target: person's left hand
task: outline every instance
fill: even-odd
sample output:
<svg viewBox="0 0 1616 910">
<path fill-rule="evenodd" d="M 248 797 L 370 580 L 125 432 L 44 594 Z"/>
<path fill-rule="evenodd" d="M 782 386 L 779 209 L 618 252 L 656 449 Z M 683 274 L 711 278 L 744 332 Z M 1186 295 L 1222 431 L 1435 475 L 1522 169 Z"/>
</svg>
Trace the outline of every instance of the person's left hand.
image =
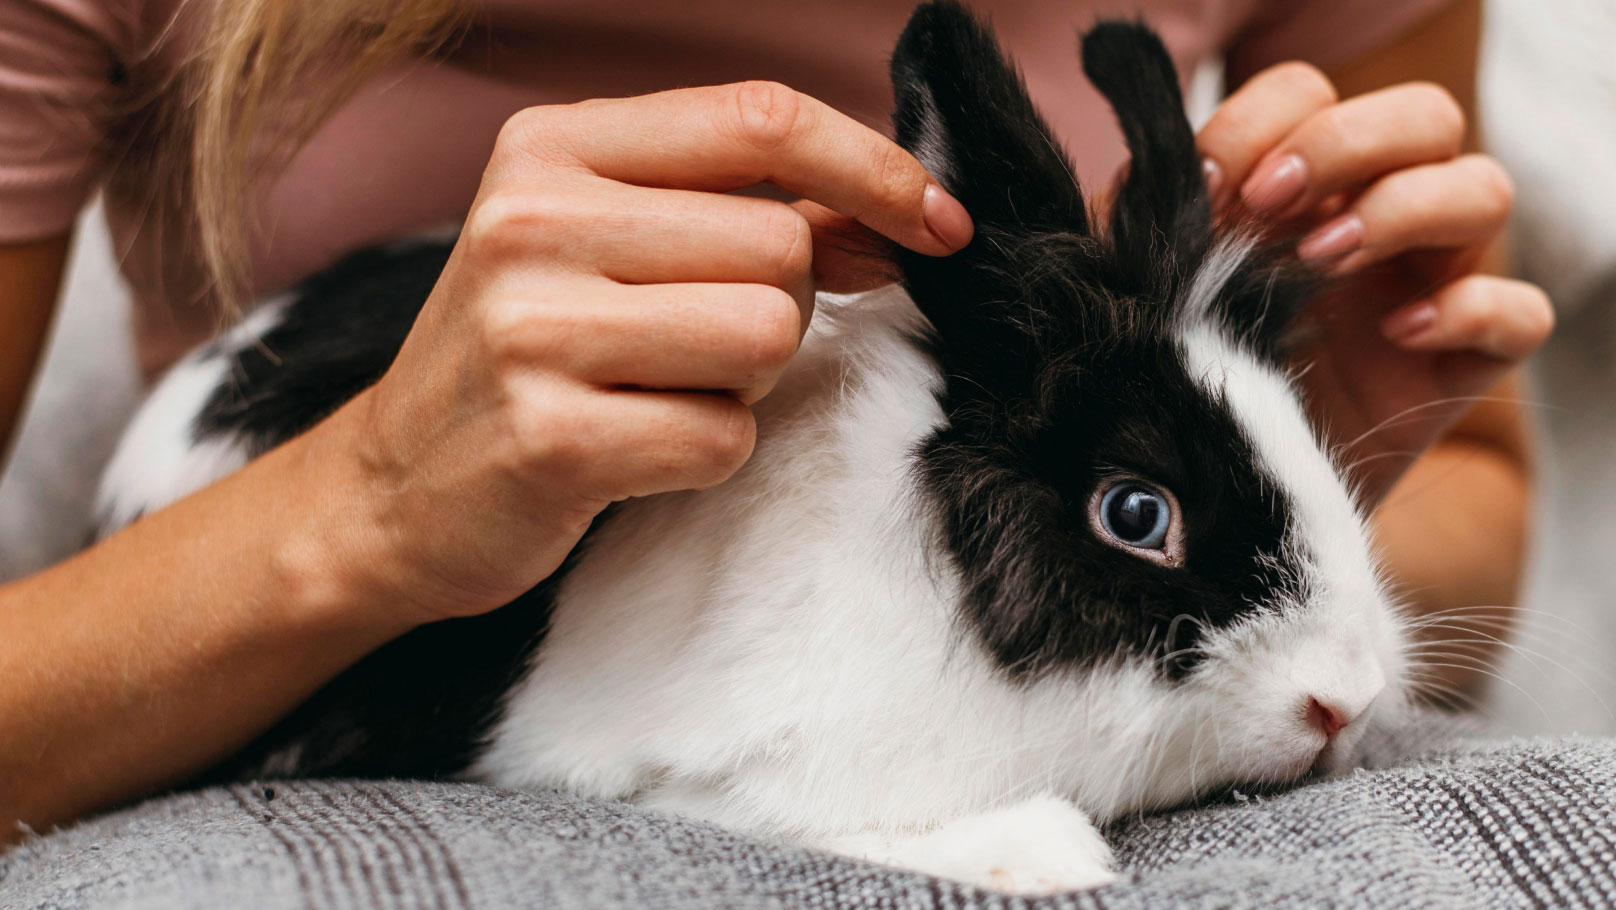
<svg viewBox="0 0 1616 910">
<path fill-rule="evenodd" d="M 1478 398 L 1544 341 L 1554 324 L 1551 304 L 1539 287 L 1475 271 L 1504 226 L 1513 200 L 1510 180 L 1495 160 L 1480 154 L 1462 154 L 1466 126 L 1462 108 L 1445 90 L 1431 83 L 1407 83 L 1339 102 L 1328 78 L 1307 64 L 1286 63 L 1256 74 L 1222 104 L 1198 135 L 1214 206 L 1226 215 L 1248 213 L 1299 234 L 1298 255 L 1338 275 L 1342 284 L 1304 314 L 1307 330 L 1295 360 L 1312 415 L 1360 485 L 1367 505 L 1377 504 L 1405 469 Z"/>
</svg>

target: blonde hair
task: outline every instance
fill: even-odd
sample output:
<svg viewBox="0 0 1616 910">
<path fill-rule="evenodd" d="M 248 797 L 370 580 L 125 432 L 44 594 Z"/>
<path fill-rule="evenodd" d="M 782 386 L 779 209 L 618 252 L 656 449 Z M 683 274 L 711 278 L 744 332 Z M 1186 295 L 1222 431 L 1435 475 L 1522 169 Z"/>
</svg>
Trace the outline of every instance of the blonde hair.
<svg viewBox="0 0 1616 910">
<path fill-rule="evenodd" d="M 364 82 L 385 67 L 407 57 L 429 55 L 444 49 L 463 23 L 460 0 L 211 0 L 201 45 L 169 80 L 149 90 L 121 140 L 133 152 L 115 172 L 110 191 L 137 192 L 176 218 L 203 270 L 203 295 L 227 313 L 236 313 L 250 285 L 249 252 L 252 206 L 263 180 L 276 173 L 308 138 Z"/>
</svg>

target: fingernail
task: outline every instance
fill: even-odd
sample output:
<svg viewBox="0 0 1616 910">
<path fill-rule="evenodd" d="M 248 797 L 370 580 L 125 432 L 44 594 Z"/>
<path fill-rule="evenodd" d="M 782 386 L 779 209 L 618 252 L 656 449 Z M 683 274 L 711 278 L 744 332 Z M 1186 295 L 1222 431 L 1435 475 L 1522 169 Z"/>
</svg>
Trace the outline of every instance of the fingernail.
<svg viewBox="0 0 1616 910">
<path fill-rule="evenodd" d="M 939 186 L 931 184 L 924 190 L 922 211 L 924 222 L 933 235 L 951 251 L 961 249 L 969 243 L 974 233 L 974 225 L 963 205 Z"/>
<path fill-rule="evenodd" d="M 1202 173 L 1206 188 L 1208 199 L 1215 203 L 1219 200 L 1219 194 L 1223 184 L 1223 172 L 1220 166 L 1210 158 L 1203 158 L 1201 164 Z"/>
<path fill-rule="evenodd" d="M 1307 180 L 1307 170 L 1305 162 L 1297 155 L 1290 154 L 1266 163 L 1247 180 L 1240 191 L 1246 206 L 1255 212 L 1270 212 L 1282 209 L 1296 200 L 1304 190 Z"/>
<path fill-rule="evenodd" d="M 1297 248 L 1297 255 L 1304 260 L 1314 260 L 1341 256 L 1360 248 L 1364 239 L 1364 224 L 1357 215 L 1347 214 L 1336 218 L 1318 227 L 1301 240 Z"/>
<path fill-rule="evenodd" d="M 1382 333 L 1390 340 L 1400 342 L 1408 341 L 1435 323 L 1437 318 L 1437 308 L 1434 303 L 1423 302 L 1406 306 L 1388 315 L 1382 322 Z"/>
</svg>

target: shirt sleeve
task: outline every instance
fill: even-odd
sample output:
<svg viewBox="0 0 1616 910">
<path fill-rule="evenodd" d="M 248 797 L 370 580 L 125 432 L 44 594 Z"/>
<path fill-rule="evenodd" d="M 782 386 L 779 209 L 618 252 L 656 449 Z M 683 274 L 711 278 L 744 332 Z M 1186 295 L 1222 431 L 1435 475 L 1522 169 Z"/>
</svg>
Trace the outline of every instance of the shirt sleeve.
<svg viewBox="0 0 1616 910">
<path fill-rule="evenodd" d="M 128 34 L 128 21 L 110 0 L 0 0 L 0 243 L 34 240 L 59 234 L 71 225 L 101 176 L 103 142 L 118 106 L 121 50 Z"/>
<path fill-rule="evenodd" d="M 1455 0 L 1269 0 L 1261 4 L 1233 44 L 1242 66 L 1252 72 L 1286 60 L 1303 60 L 1326 70 L 1349 62 L 1392 41 L 1451 4 Z"/>
</svg>

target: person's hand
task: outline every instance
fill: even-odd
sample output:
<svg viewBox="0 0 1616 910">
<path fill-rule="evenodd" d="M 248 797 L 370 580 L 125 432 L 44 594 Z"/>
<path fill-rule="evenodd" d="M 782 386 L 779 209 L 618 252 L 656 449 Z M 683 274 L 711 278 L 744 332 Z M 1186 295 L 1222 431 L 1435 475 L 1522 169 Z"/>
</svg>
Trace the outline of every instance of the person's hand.
<svg viewBox="0 0 1616 910">
<path fill-rule="evenodd" d="M 597 514 L 615 500 L 717 484 L 739 469 L 753 450 L 755 427 L 749 406 L 768 392 L 797 348 L 810 316 L 816 287 L 813 219 L 845 215 L 886 238 L 922 253 L 944 255 L 966 245 L 973 230 L 968 216 L 908 152 L 812 98 L 775 84 L 750 83 L 524 110 L 505 125 L 451 259 L 394 364 L 381 381 L 343 410 L 364 496 L 347 539 L 424 621 L 497 608 L 555 570 Z M 782 202 L 723 194 L 763 181 L 821 205 L 795 208 Z"/>
<path fill-rule="evenodd" d="M 1369 504 L 1378 502 L 1403 472 L 1473 401 L 1542 343 L 1553 326 L 1553 313 L 1545 293 L 1530 283 L 1475 273 L 1483 255 L 1502 230 L 1512 203 L 1512 186 L 1499 164 L 1482 154 L 1462 154 L 1466 128 L 1463 110 L 1445 90 L 1427 82 L 1396 86 L 1338 102 L 1330 80 L 1309 65 L 1289 62 L 1255 75 L 1220 106 L 1198 136 L 1214 204 L 1227 215 L 1243 210 L 1301 235 L 1296 253 L 1340 276 L 1342 285 L 1306 313 L 1297 365 L 1312 414 L 1353 474 Z"/>
</svg>

